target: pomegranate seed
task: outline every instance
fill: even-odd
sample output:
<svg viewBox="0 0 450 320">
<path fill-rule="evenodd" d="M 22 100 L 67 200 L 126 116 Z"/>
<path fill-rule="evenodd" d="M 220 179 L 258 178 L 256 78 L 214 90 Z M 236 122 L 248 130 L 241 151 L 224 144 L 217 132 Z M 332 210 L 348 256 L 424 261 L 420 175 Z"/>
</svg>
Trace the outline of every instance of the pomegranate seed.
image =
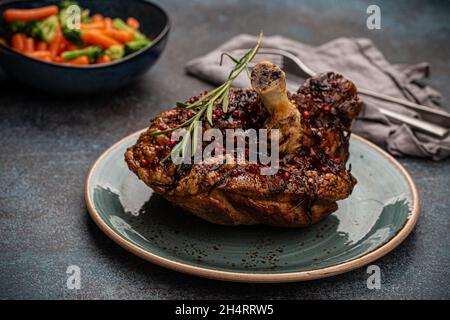
<svg viewBox="0 0 450 320">
<path fill-rule="evenodd" d="M 191 97 L 188 101 L 187 99 L 187 103 L 191 104 L 196 102 L 200 99 L 196 96 L 193 96 L 195 97 Z"/>
<path fill-rule="evenodd" d="M 140 166 L 143 167 L 147 167 L 149 165 L 149 161 L 145 159 L 141 159 L 139 162 Z"/>
<path fill-rule="evenodd" d="M 231 176 L 233 177 L 237 177 L 240 173 L 236 170 L 235 170 L 231 172 Z"/>
<path fill-rule="evenodd" d="M 169 132 L 165 135 L 170 138 L 171 138 L 173 134 L 172 132 Z"/>
<path fill-rule="evenodd" d="M 214 123 L 217 119 L 217 116 L 218 115 L 214 114 L 212 116 L 212 120 Z"/>
<path fill-rule="evenodd" d="M 165 124 L 163 124 L 159 126 L 161 127 L 160 128 L 162 131 L 170 129 L 168 128 L 170 127 Z"/>
<path fill-rule="evenodd" d="M 171 148 L 175 146 L 176 142 L 177 141 L 171 140 L 170 139 L 167 143 L 167 145 Z"/>
<path fill-rule="evenodd" d="M 337 87 L 338 85 L 338 81 L 336 80 L 332 80 L 331 79 L 330 84 L 332 87 Z"/>
<path fill-rule="evenodd" d="M 310 112 L 305 110 L 305 111 L 302 112 L 303 117 L 307 119 L 310 118 Z"/>
<path fill-rule="evenodd" d="M 335 156 L 337 157 L 332 158 L 332 161 L 336 163 L 336 164 L 340 164 L 341 162 L 341 160 L 339 156 Z"/>
<path fill-rule="evenodd" d="M 239 111 L 237 110 L 235 110 L 232 112 L 232 116 L 235 118 L 237 118 L 239 115 Z"/>
<path fill-rule="evenodd" d="M 331 111 L 331 107 L 329 106 L 325 106 L 324 105 L 323 110 L 325 113 L 330 113 Z"/>
<path fill-rule="evenodd" d="M 160 145 L 157 145 L 156 144 L 155 149 L 157 152 L 161 152 L 164 148 L 164 147 Z"/>
<path fill-rule="evenodd" d="M 291 173 L 290 173 L 286 171 L 284 171 L 283 174 L 283 179 L 285 180 L 289 180 L 291 177 Z"/>
<path fill-rule="evenodd" d="M 192 118 L 193 117 L 193 113 L 190 111 L 186 114 L 187 118 Z"/>
<path fill-rule="evenodd" d="M 221 116 L 222 115 L 222 111 L 220 109 L 216 109 L 214 114 L 217 116 Z"/>
</svg>

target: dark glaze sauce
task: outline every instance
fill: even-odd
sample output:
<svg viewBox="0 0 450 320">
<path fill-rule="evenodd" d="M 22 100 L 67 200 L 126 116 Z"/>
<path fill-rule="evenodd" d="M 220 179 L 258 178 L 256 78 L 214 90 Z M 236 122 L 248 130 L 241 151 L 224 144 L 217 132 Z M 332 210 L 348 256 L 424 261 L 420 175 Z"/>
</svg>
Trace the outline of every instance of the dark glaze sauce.
<svg viewBox="0 0 450 320">
<path fill-rule="evenodd" d="M 349 128 L 353 115 L 359 111 L 360 103 L 356 96 L 356 89 L 352 83 L 333 73 L 328 73 L 314 79 L 310 79 L 301 86 L 297 93 L 289 94 L 289 98 L 298 108 L 302 116 L 301 121 L 303 130 L 308 140 L 296 153 L 280 155 L 280 169 L 277 174 L 269 177 L 270 181 L 269 188 L 272 193 L 283 193 L 290 181 L 300 182 L 309 198 L 306 202 L 301 204 L 307 214 L 308 218 L 312 221 L 311 207 L 317 198 L 317 189 L 312 179 L 308 179 L 307 172 L 314 172 L 318 174 L 329 173 L 337 174 L 345 169 L 345 164 L 348 158 Z M 145 166 L 150 168 L 163 167 L 166 175 L 171 177 L 171 184 L 161 184 L 162 188 L 168 191 L 176 187 L 178 181 L 192 169 L 192 165 L 184 165 L 178 168 L 169 160 L 161 164 L 162 159 L 168 155 L 175 144 L 170 138 L 170 134 L 157 136 L 151 136 L 147 133 L 175 127 L 196 115 L 196 110 L 189 110 L 182 108 L 175 108 L 164 113 L 151 121 L 149 131 L 141 136 L 137 145 L 133 150 L 135 159 L 145 162 Z M 268 115 L 256 92 L 250 89 L 232 89 L 230 93 L 228 112 L 223 112 L 221 104 L 216 106 L 213 119 L 214 127 L 221 130 L 226 140 L 226 129 L 258 129 L 263 127 Z M 224 166 L 218 166 L 215 170 L 220 173 L 222 178 L 212 186 L 211 191 L 216 187 L 226 182 L 229 177 L 234 177 L 244 173 L 251 174 L 259 174 L 260 164 L 252 164 L 245 166 L 236 166 L 231 169 Z M 191 103 L 197 101 L 204 93 L 191 98 L 186 102 Z M 203 131 L 211 127 L 207 121 L 203 121 Z M 145 153 L 145 147 L 154 148 L 154 152 Z M 218 148 L 216 154 L 224 154 L 225 150 Z M 203 148 L 210 143 L 204 141 Z"/>
</svg>

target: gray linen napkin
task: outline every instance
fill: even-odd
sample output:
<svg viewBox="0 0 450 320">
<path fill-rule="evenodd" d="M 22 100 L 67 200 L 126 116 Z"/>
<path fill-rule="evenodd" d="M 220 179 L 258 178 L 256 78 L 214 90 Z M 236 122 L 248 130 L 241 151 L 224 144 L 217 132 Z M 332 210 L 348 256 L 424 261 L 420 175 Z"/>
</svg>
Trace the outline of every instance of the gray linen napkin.
<svg viewBox="0 0 450 320">
<path fill-rule="evenodd" d="M 356 85 L 395 97 L 406 99 L 429 106 L 436 107 L 440 94 L 430 87 L 423 84 L 419 81 L 428 76 L 429 68 L 428 63 L 394 65 L 389 63 L 369 39 L 361 38 L 339 38 L 319 46 L 315 47 L 280 36 L 273 36 L 263 38 L 262 47 L 286 50 L 296 55 L 312 69 L 317 72 L 335 71 L 354 81 Z M 418 132 L 414 132 L 405 124 L 394 124 L 378 111 L 377 106 L 382 106 L 402 114 L 421 118 L 416 112 L 402 106 L 367 97 L 361 96 L 366 105 L 352 127 L 352 131 L 374 142 L 396 156 L 414 156 L 440 160 L 450 156 L 450 135 L 444 139 L 438 139 Z M 221 53 L 237 49 L 244 49 L 253 47 L 256 41 L 256 37 L 244 34 L 235 37 L 206 55 L 188 62 L 186 69 L 188 73 L 202 79 L 215 84 L 220 84 L 225 81 L 229 73 L 232 63 L 226 61 L 221 67 L 219 63 Z M 243 72 L 234 82 L 235 87 L 247 87 L 251 84 Z"/>
</svg>

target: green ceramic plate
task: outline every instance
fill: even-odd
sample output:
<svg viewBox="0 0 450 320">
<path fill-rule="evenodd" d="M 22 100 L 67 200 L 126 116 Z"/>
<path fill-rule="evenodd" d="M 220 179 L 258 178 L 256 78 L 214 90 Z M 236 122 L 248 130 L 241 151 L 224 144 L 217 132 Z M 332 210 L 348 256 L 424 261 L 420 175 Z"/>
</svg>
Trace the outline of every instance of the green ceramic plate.
<svg viewBox="0 0 450 320">
<path fill-rule="evenodd" d="M 233 281 L 256 282 L 280 282 L 309 280 L 339 274 L 370 263 L 395 248 L 413 229 L 419 214 L 418 194 L 410 176 L 398 162 L 379 148 L 364 139 L 353 135 L 350 146 L 350 163 L 358 183 L 349 199 L 339 202 L 339 210 L 321 222 L 306 229 L 292 229 L 261 226 L 230 227 L 213 225 L 184 213 L 156 194 L 136 177 L 127 167 L 123 156 L 125 149 L 136 141 L 140 131 L 116 143 L 96 161 L 87 178 L 85 193 L 88 209 L 93 219 L 104 232 L 121 246 L 147 260 L 173 270 L 210 278 Z"/>
</svg>

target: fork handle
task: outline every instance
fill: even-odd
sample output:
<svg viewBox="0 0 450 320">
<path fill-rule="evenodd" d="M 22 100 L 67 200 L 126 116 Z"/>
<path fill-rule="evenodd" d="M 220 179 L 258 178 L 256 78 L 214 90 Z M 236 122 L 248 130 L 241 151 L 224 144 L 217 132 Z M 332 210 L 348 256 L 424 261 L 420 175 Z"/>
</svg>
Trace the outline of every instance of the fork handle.
<svg viewBox="0 0 450 320">
<path fill-rule="evenodd" d="M 406 106 L 416 111 L 421 114 L 423 119 L 430 121 L 436 124 L 441 125 L 446 127 L 450 127 L 450 114 L 442 110 L 436 109 L 426 106 L 422 105 L 406 100 L 393 97 L 386 95 L 367 89 L 362 88 L 358 88 L 358 93 L 367 96 L 373 97 L 382 100 Z"/>
<path fill-rule="evenodd" d="M 444 138 L 448 134 L 449 130 L 448 129 L 432 123 L 408 116 L 394 112 L 390 110 L 382 108 L 377 108 L 380 112 L 392 120 L 394 120 L 408 125 L 412 128 L 419 130 L 440 138 Z"/>
</svg>

